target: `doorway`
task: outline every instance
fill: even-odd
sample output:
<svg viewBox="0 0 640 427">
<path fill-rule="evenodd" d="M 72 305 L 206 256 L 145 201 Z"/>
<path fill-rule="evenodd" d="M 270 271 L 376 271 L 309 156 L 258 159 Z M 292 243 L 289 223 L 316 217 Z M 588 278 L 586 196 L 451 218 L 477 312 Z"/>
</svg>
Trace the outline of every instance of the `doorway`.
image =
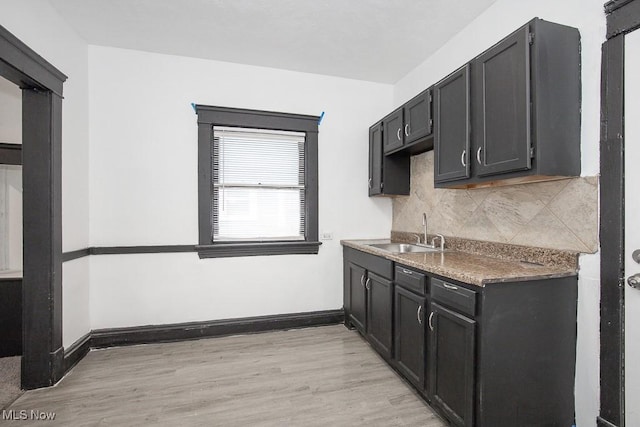
<svg viewBox="0 0 640 427">
<path fill-rule="evenodd" d="M 24 390 L 54 385 L 64 374 L 64 351 L 62 345 L 62 233 L 61 210 L 61 137 L 63 84 L 67 77 L 0 25 L 0 76 L 20 88 L 22 102 L 21 141 L 23 203 L 23 262 L 22 295 L 22 340 L 21 385 Z"/>
<path fill-rule="evenodd" d="M 600 351 L 600 412 L 597 426 L 608 427 L 636 426 L 640 424 L 640 412 L 638 408 L 638 393 L 640 389 L 640 347 L 638 339 L 640 332 L 640 265 L 633 255 L 640 246 L 640 228 L 637 223 L 637 216 L 640 200 L 636 186 L 640 178 L 637 165 L 640 160 L 640 109 L 637 102 L 640 91 L 640 30 L 640 0 L 611 0 L 604 5 L 607 16 L 607 40 L 602 47 L 601 133 L 600 150 L 601 190 L 600 215 L 601 268 Z"/>
<path fill-rule="evenodd" d="M 18 86 L 0 76 L 0 408 L 4 408 L 21 394 L 20 370 L 22 351 L 22 267 L 23 263 L 22 212 L 22 158 L 21 154 L 22 132 L 22 94 Z"/>
</svg>

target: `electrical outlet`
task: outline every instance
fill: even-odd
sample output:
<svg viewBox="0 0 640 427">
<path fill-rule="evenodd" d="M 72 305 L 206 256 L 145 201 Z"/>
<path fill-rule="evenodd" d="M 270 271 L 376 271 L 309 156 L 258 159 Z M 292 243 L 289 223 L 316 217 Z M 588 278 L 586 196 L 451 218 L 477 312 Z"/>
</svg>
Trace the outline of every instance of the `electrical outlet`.
<svg viewBox="0 0 640 427">
<path fill-rule="evenodd" d="M 332 240 L 333 238 L 333 233 L 331 232 L 322 232 L 321 235 L 321 240 Z"/>
</svg>

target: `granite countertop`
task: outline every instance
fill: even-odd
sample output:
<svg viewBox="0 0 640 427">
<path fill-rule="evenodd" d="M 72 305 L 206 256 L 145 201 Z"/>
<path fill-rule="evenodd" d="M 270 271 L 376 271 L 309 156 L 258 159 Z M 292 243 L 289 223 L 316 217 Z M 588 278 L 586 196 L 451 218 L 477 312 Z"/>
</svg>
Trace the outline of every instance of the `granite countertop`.
<svg viewBox="0 0 640 427">
<path fill-rule="evenodd" d="M 577 275 L 577 261 L 574 266 L 566 262 L 556 262 L 550 261 L 548 265 L 534 262 L 536 261 L 507 259 L 456 250 L 446 250 L 442 252 L 412 253 L 392 253 L 368 245 L 378 243 L 389 243 L 391 239 L 372 239 L 368 240 L 342 240 L 341 244 L 345 246 L 375 255 L 381 256 L 392 261 L 430 273 L 436 274 L 466 283 L 482 287 L 494 283 L 517 282 L 551 278 L 567 277 Z"/>
</svg>

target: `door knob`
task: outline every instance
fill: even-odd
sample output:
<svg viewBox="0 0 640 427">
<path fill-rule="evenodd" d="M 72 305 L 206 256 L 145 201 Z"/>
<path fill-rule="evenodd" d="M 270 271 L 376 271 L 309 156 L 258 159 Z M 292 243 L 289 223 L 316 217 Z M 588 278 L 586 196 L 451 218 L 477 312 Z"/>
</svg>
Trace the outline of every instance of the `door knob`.
<svg viewBox="0 0 640 427">
<path fill-rule="evenodd" d="M 640 289 L 640 272 L 639 274 L 635 274 L 629 277 L 628 276 L 627 282 L 629 286 L 635 289 Z"/>
<path fill-rule="evenodd" d="M 640 264 L 640 249 L 636 249 L 632 254 L 632 258 L 636 263 Z"/>
</svg>

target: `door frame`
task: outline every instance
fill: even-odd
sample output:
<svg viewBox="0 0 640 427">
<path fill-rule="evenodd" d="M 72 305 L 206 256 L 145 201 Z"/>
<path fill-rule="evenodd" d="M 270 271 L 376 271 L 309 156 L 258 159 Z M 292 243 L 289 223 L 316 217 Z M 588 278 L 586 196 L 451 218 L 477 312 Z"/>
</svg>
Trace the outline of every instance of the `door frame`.
<svg viewBox="0 0 640 427">
<path fill-rule="evenodd" d="M 22 152 L 23 174 L 23 267 L 22 295 L 23 303 L 23 322 L 22 389 L 29 389 L 50 386 L 56 383 L 63 375 L 64 350 L 62 344 L 62 278 L 61 141 L 63 84 L 67 77 L 7 30 L 0 25 L 0 75 L 22 88 Z"/>
<path fill-rule="evenodd" d="M 600 312 L 600 412 L 596 423 L 601 427 L 623 427 L 625 423 L 625 386 L 624 382 L 625 368 L 624 318 L 625 314 L 624 222 L 625 218 L 624 191 L 625 185 L 624 162 L 624 62 L 625 34 L 640 28 L 640 0 L 613 0 L 604 4 L 607 20 L 607 40 L 602 46 L 601 95 L 600 176 L 600 241 L 601 261 L 600 284 L 601 297 Z"/>
</svg>

